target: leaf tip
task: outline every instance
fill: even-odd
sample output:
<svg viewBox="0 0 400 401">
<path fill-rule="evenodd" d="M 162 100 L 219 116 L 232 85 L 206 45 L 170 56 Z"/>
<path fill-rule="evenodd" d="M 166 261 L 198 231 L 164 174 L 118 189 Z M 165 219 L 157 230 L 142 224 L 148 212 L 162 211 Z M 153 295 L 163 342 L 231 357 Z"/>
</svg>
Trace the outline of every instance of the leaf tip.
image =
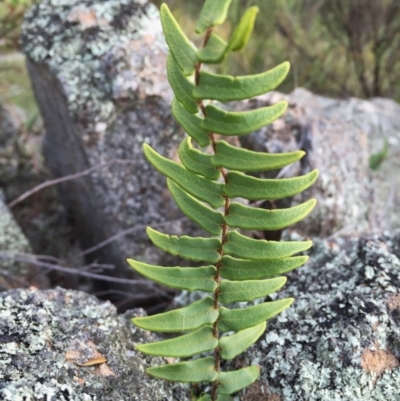
<svg viewBox="0 0 400 401">
<path fill-rule="evenodd" d="M 286 75 L 289 71 L 290 69 L 290 65 L 291 66 L 289 61 L 286 61 L 282 63 L 281 65 L 286 71 Z"/>
<path fill-rule="evenodd" d="M 147 227 L 146 230 L 147 235 L 151 238 L 155 233 L 156 235 L 156 230 L 152 229 L 151 227 Z"/>
<path fill-rule="evenodd" d="M 142 318 L 140 317 L 135 317 L 137 318 L 132 318 L 131 320 L 134 325 L 140 328 L 144 328 L 140 325 L 142 324 L 140 323 Z"/>
<path fill-rule="evenodd" d="M 134 260 L 129 258 L 128 257 L 127 262 L 131 267 L 134 267 Z"/>
</svg>

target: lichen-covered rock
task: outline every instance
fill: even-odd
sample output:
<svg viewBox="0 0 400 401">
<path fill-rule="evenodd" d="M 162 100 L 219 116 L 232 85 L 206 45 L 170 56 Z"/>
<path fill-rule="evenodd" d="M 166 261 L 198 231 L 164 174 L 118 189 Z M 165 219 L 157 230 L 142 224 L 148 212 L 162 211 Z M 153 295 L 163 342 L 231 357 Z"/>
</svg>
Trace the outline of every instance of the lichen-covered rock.
<svg viewBox="0 0 400 401">
<path fill-rule="evenodd" d="M 113 401 L 120 400 L 143 401 L 188 401 L 187 392 L 182 386 L 154 380 L 145 374 L 144 370 L 150 363 L 155 364 L 162 362 L 159 358 L 143 357 L 134 351 L 134 344 L 154 340 L 154 335 L 136 328 L 130 322 L 130 317 L 142 315 L 144 311 L 136 310 L 118 317 L 115 307 L 108 302 L 102 303 L 94 297 L 84 293 L 58 288 L 46 291 L 14 290 L 0 293 L 0 399 L 6 401 L 39 400 L 54 401 Z"/>
<path fill-rule="evenodd" d="M 343 235 L 353 235 L 382 231 L 380 230 L 400 228 L 399 176 L 400 144 L 400 105 L 391 100 L 378 98 L 367 100 L 353 98 L 345 100 L 332 99 L 316 95 L 300 87 L 289 95 L 273 92 L 241 104 L 233 105 L 235 109 L 262 107 L 283 99 L 288 101 L 289 107 L 286 113 L 272 124 L 240 140 L 243 146 L 257 151 L 282 152 L 302 149 L 308 153 L 301 161 L 280 171 L 279 177 L 290 177 L 306 173 L 315 168 L 319 168 L 320 176 L 316 184 L 309 190 L 290 200 L 276 202 L 277 207 L 287 207 L 305 200 L 312 196 L 318 198 L 318 206 L 308 218 L 297 224 L 296 229 L 307 235 L 326 237 L 339 232 Z M 384 145 L 384 137 L 389 141 L 389 155 L 377 171 L 372 171 L 369 167 L 369 156 L 380 151 Z M 276 177 L 278 172 L 269 172 L 263 176 Z"/>
<path fill-rule="evenodd" d="M 134 229 L 107 245 L 87 254 L 88 258 L 117 266 L 111 273 L 119 277 L 126 277 L 129 271 L 126 262 L 128 256 L 159 263 L 164 254 L 156 250 L 149 251 L 149 244 L 144 227 L 182 217 L 167 192 L 164 178 L 149 165 L 142 153 L 142 144 L 147 143 L 166 156 L 173 157 L 183 134 L 173 120 L 170 110 L 171 94 L 165 72 L 166 48 L 156 7 L 145 0 L 110 0 L 100 1 L 86 0 L 43 0 L 27 14 L 22 30 L 22 40 L 34 89 L 44 120 L 46 131 L 44 151 L 48 165 L 56 177 L 78 173 L 93 166 L 94 170 L 90 175 L 66 182 L 59 186 L 63 202 L 74 218 L 83 250 L 92 247 L 125 230 Z M 178 221 L 170 225 L 168 232 L 182 233 L 182 223 Z"/>
<path fill-rule="evenodd" d="M 241 394 L 240 399 L 244 401 L 262 400 L 289 401 L 371 401 L 398 400 L 400 396 L 400 247 L 400 231 L 394 234 L 368 237 L 351 241 L 341 240 L 335 243 L 331 242 L 316 241 L 311 257 L 311 263 L 289 275 L 288 285 L 273 298 L 295 297 L 295 302 L 291 307 L 269 322 L 266 334 L 240 358 L 235 361 L 234 365 L 260 364 L 261 368 L 260 380 Z"/>
<path fill-rule="evenodd" d="M 370 211 L 373 207 L 371 200 L 372 196 L 368 162 L 368 135 L 354 121 L 341 119 L 340 113 L 335 113 L 329 108 L 324 115 L 314 104 L 319 97 L 306 91 L 314 102 L 301 102 L 296 94 L 305 90 L 300 89 L 289 95 L 273 92 L 247 102 L 244 108 L 253 108 L 267 106 L 285 98 L 289 104 L 288 110 L 280 119 L 247 137 L 240 138 L 243 146 L 254 150 L 275 153 L 292 151 L 300 149 L 306 151 L 306 157 L 279 172 L 275 171 L 261 175 L 269 178 L 280 177 L 292 177 L 305 174 L 316 168 L 321 172 L 318 181 L 310 189 L 292 199 L 275 202 L 275 207 L 288 207 L 314 197 L 318 199 L 318 206 L 307 219 L 297 224 L 296 229 L 307 235 L 325 237 L 341 229 L 347 228 L 347 233 L 357 234 L 371 231 Z M 340 106 L 342 101 L 336 100 Z"/>
<path fill-rule="evenodd" d="M 38 272 L 37 268 L 20 263 L 15 261 L 14 256 L 19 253 L 31 253 L 32 251 L 29 243 L 6 205 L 2 191 L 0 189 L 0 292 L 12 288 L 35 286 L 46 287 L 46 280 L 43 278 L 34 278 Z"/>
<path fill-rule="evenodd" d="M 234 370 L 250 365 L 259 365 L 261 369 L 260 379 L 250 387 L 237 394 L 235 401 L 370 401 L 400 400 L 400 229 L 394 232 L 351 239 L 340 237 L 333 241 L 315 240 L 310 255 L 310 261 L 303 267 L 288 274 L 288 281 L 283 289 L 269 297 L 266 301 L 295 297 L 295 302 L 285 311 L 269 321 L 265 333 L 256 344 L 232 361 L 224 364 L 223 370 Z M 203 297 L 204 293 L 197 292 L 191 293 L 185 291 L 174 300 L 175 307 L 185 306 Z M 233 308 L 246 307 L 249 303 L 236 303 Z M 296 234 L 290 234 L 293 240 L 302 239 Z M 250 303 L 257 304 L 265 299 Z"/>
<path fill-rule="evenodd" d="M 0 156 L 1 160 L 0 167 L 0 182 L 2 184 L 8 180 L 10 176 L 14 176 L 17 172 L 18 166 L 17 158 L 14 144 L 17 140 L 17 128 L 13 122 L 9 111 L 4 105 L 0 105 Z"/>
<path fill-rule="evenodd" d="M 310 121 L 313 131 L 320 144 L 313 149 L 311 159 L 319 152 L 319 162 L 323 158 L 327 159 L 324 163 L 331 168 L 321 168 L 324 180 L 333 190 L 333 203 L 338 213 L 338 219 L 342 219 L 342 213 L 346 220 L 341 224 L 348 229 L 342 231 L 342 234 L 353 234 L 357 232 L 375 232 L 400 228 L 400 203 L 399 199 L 400 177 L 398 173 L 400 166 L 400 105 L 391 99 L 375 98 L 367 100 L 352 98 L 344 100 L 328 98 L 316 95 L 304 89 L 296 89 L 289 97 L 290 101 L 302 109 L 306 120 Z M 377 171 L 371 171 L 368 166 L 368 156 L 381 151 L 384 146 L 385 138 L 389 144 L 388 156 Z M 321 198 L 321 206 L 326 204 Z"/>
</svg>

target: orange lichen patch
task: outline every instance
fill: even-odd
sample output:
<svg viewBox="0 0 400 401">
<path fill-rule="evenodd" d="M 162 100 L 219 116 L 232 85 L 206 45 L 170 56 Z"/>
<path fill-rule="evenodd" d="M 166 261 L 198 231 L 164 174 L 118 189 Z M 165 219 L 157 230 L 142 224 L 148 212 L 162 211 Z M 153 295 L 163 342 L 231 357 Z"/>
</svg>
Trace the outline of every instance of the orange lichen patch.
<svg viewBox="0 0 400 401">
<path fill-rule="evenodd" d="M 243 401 L 281 401 L 280 395 L 276 394 L 270 393 L 267 386 L 263 381 L 259 380 L 255 382 L 251 385 L 251 386 L 247 388 Z"/>
<path fill-rule="evenodd" d="M 68 21 L 72 22 L 76 22 L 80 24 L 82 29 L 87 29 L 95 26 L 107 24 L 107 21 L 103 19 L 98 19 L 96 13 L 93 9 L 89 9 L 81 7 L 81 8 L 73 10 L 67 17 Z"/>
<path fill-rule="evenodd" d="M 389 311 L 400 310 L 400 294 L 394 294 L 389 297 L 388 297 L 386 301 L 388 306 Z"/>
<path fill-rule="evenodd" d="M 73 362 L 77 365 L 83 367 L 87 366 L 91 366 L 101 364 L 103 364 L 108 361 L 107 360 L 105 357 L 101 356 L 99 357 L 93 358 L 83 363 Z"/>
<path fill-rule="evenodd" d="M 78 360 L 80 357 L 80 352 L 76 350 L 70 350 L 65 353 L 65 358 L 67 362 Z"/>
<path fill-rule="evenodd" d="M 106 363 L 107 359 L 97 350 L 96 345 L 92 341 L 88 341 L 88 342 L 84 344 L 80 344 L 79 348 L 67 351 L 65 354 L 65 357 L 68 362 L 72 362 L 81 367 L 90 366 Z"/>
<path fill-rule="evenodd" d="M 382 375 L 386 370 L 391 370 L 399 366 L 399 362 L 397 358 L 387 350 L 380 349 L 377 345 L 375 350 L 371 350 L 367 348 L 363 350 L 361 357 L 361 366 L 363 370 L 369 373 L 376 373 L 378 377 Z"/>
<path fill-rule="evenodd" d="M 109 367 L 106 363 L 104 363 L 100 365 L 99 368 L 95 369 L 94 373 L 101 376 L 116 376 L 116 375 Z"/>
<path fill-rule="evenodd" d="M 372 327 L 372 331 L 376 331 L 376 330 L 380 324 L 380 323 L 379 321 L 375 321 L 377 322 L 373 323 Z"/>
<path fill-rule="evenodd" d="M 82 379 L 76 376 L 73 377 L 73 378 L 78 384 L 83 385 L 85 384 L 85 381 Z"/>
</svg>

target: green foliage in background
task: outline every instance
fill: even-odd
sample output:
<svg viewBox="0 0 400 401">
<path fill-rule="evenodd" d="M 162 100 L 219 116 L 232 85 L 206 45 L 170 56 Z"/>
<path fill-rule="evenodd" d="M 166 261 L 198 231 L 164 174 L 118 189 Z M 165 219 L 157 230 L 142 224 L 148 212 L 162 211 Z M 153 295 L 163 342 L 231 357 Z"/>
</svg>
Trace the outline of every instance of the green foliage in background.
<svg viewBox="0 0 400 401">
<path fill-rule="evenodd" d="M 5 51 L 19 49 L 19 41 L 20 29 L 25 12 L 32 4 L 38 2 L 38 0 L 3 0 L 0 4 L 0 50 Z"/>
<path fill-rule="evenodd" d="M 214 74 L 202 70 L 202 64 L 220 64 L 230 53 L 246 48 L 259 8 L 251 6 L 242 16 L 229 38 L 225 40 L 214 29 L 225 21 L 231 0 L 205 0 L 195 31 L 203 37 L 199 49 L 186 36 L 165 4 L 161 6 L 161 21 L 170 52 L 167 64 L 168 78 L 175 95 L 172 105 L 173 116 L 189 135 L 179 146 L 180 163 L 167 159 L 145 144 L 144 152 L 149 162 L 166 177 L 170 193 L 183 213 L 210 235 L 206 237 L 173 236 L 148 228 L 147 233 L 154 245 L 166 252 L 194 262 L 203 262 L 201 267 L 161 267 L 130 259 L 129 263 L 137 272 L 158 283 L 182 290 L 207 292 L 204 298 L 186 307 L 151 316 L 132 319 L 134 324 L 144 329 L 157 332 L 178 333 L 178 337 L 148 344 L 137 345 L 137 349 L 146 354 L 177 358 L 198 357 L 194 359 L 148 368 L 147 372 L 156 377 L 179 382 L 212 382 L 210 394 L 201 394 L 199 401 L 230 401 L 232 394 L 248 386 L 258 378 L 260 367 L 252 366 L 226 372 L 221 369 L 221 360 L 231 360 L 251 346 L 265 331 L 267 321 L 291 305 L 293 298 L 270 301 L 238 309 L 232 308 L 232 304 L 264 298 L 280 289 L 287 280 L 281 275 L 306 263 L 307 256 L 294 256 L 312 247 L 311 241 L 278 242 L 253 239 L 241 234 L 239 230 L 279 230 L 299 221 L 309 214 L 317 202 L 313 199 L 292 208 L 269 210 L 250 207 L 236 199 L 259 200 L 274 200 L 293 196 L 310 187 L 317 180 L 318 172 L 313 171 L 303 176 L 287 179 L 259 179 L 245 173 L 279 169 L 304 157 L 303 151 L 280 154 L 265 154 L 234 147 L 222 138 L 246 135 L 274 121 L 283 114 L 287 106 L 285 101 L 255 110 L 240 112 L 229 112 L 212 104 L 212 99 L 222 102 L 248 99 L 273 89 L 283 81 L 289 70 L 289 64 L 285 62 L 264 73 L 238 77 Z"/>
<path fill-rule="evenodd" d="M 227 38 L 248 6 L 259 6 L 261 18 L 256 21 L 252 43 L 240 54 L 230 55 L 233 68 L 229 73 L 238 74 L 247 74 L 265 70 L 289 58 L 293 69 L 279 89 L 287 93 L 298 87 L 304 87 L 316 93 L 336 97 L 354 96 L 364 98 L 379 96 L 388 97 L 400 101 L 400 27 L 400 1 L 396 0 L 256 0 L 233 0 L 229 15 L 232 25 L 227 24 L 222 33 Z M 165 0 L 182 23 L 188 29 L 201 7 L 202 1 Z M 220 66 L 218 72 L 225 72 L 226 66 Z M 152 0 L 158 5 L 162 0 Z"/>
<path fill-rule="evenodd" d="M 371 155 L 369 159 L 369 166 L 371 170 L 375 171 L 379 169 L 381 165 L 387 157 L 389 152 L 389 144 L 388 139 L 384 138 L 383 148 L 378 152 Z"/>
</svg>

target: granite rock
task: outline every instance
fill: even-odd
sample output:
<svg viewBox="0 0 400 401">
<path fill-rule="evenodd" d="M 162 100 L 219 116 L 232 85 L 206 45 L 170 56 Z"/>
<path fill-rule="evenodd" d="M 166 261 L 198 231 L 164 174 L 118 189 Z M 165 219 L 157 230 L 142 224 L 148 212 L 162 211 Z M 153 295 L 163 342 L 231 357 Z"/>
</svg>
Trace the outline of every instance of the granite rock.
<svg viewBox="0 0 400 401">
<path fill-rule="evenodd" d="M 303 267 L 288 274 L 288 282 L 281 290 L 265 299 L 233 304 L 230 308 L 241 308 L 267 301 L 292 297 L 296 300 L 289 308 L 268 322 L 266 331 L 254 345 L 230 362 L 225 362 L 222 367 L 225 372 L 259 364 L 262 374 L 256 382 L 236 395 L 235 401 L 369 401 L 400 400 L 400 230 L 393 232 L 350 239 L 343 236 L 330 241 L 316 239 L 310 255 L 310 261 Z M 192 293 L 184 292 L 175 299 L 175 307 L 185 306 L 204 297 L 204 293 L 196 292 Z M 292 240 L 302 239 L 298 235 L 292 234 Z"/>
<path fill-rule="evenodd" d="M 130 321 L 131 317 L 143 315 L 144 310 L 137 310 L 118 316 L 115 307 L 109 302 L 102 303 L 94 297 L 84 293 L 57 288 L 53 290 L 39 291 L 16 289 L 0 293 L 0 399 L 6 401 L 38 400 L 57 401 L 86 401 L 93 400 L 110 401 L 121 400 L 144 401 L 189 401 L 186 396 L 187 390 L 180 386 L 152 379 L 143 372 L 148 364 L 159 364 L 161 359 L 152 357 L 145 358 L 134 350 L 134 344 L 155 340 L 154 336 L 148 332 L 135 328 Z"/>
<path fill-rule="evenodd" d="M 35 92 L 46 125 L 45 153 L 48 165 L 56 177 L 80 172 L 90 168 L 94 169 L 91 174 L 60 185 L 62 200 L 74 217 L 83 249 L 90 248 L 113 236 L 123 233 L 116 240 L 88 254 L 89 261 L 96 260 L 115 265 L 114 275 L 127 276 L 126 256 L 158 264 L 177 263 L 174 259 L 151 247 L 144 230 L 147 225 L 169 227 L 165 230 L 173 234 L 193 234 L 195 229 L 180 214 L 167 191 L 164 178 L 149 165 L 142 154 L 141 145 L 147 142 L 163 155 L 176 159 L 176 150 L 183 134 L 172 118 L 169 107 L 172 95 L 168 85 L 165 70 L 166 47 L 162 35 L 156 8 L 145 0 L 108 0 L 101 2 L 90 0 L 43 0 L 28 13 L 22 31 L 22 39 Z M 311 197 L 318 198 L 318 206 L 309 217 L 294 228 L 305 235 L 327 238 L 341 234 L 355 235 L 400 227 L 400 215 L 396 201 L 398 151 L 398 104 L 381 98 L 365 101 L 357 99 L 337 100 L 317 96 L 303 89 L 297 89 L 290 96 L 275 92 L 238 104 L 227 105 L 229 109 L 240 110 L 268 105 L 284 98 L 290 103 L 287 113 L 271 125 L 240 140 L 243 147 L 272 152 L 278 152 L 304 149 L 309 153 L 301 161 L 278 172 L 270 172 L 265 176 L 291 177 L 318 168 L 321 176 L 311 189 L 292 199 L 261 205 L 267 207 L 288 207 Z M 372 174 L 368 166 L 369 155 L 375 150 L 384 130 L 391 145 L 390 156 L 377 173 Z M 273 239 L 267 232 L 255 234 Z"/>
<path fill-rule="evenodd" d="M 43 277 L 37 276 L 39 272 L 37 268 L 19 262 L 15 260 L 15 254 L 32 253 L 30 245 L 27 239 L 11 213 L 7 207 L 2 191 L 0 189 L 0 291 L 4 291 L 13 288 L 35 286 L 42 288 L 46 288 L 47 284 L 47 280 Z"/>
<path fill-rule="evenodd" d="M 328 98 L 316 95 L 304 89 L 299 88 L 290 95 L 290 101 L 302 109 L 307 120 L 325 123 L 313 124 L 315 134 L 328 143 L 331 148 L 326 145 L 322 155 L 329 160 L 332 166 L 329 170 L 325 168 L 321 169 L 326 181 L 336 185 L 335 196 L 339 216 L 343 215 L 347 219 L 341 223 L 343 229 L 342 234 L 370 232 L 378 232 L 400 228 L 400 179 L 397 173 L 400 168 L 400 105 L 391 99 L 379 98 L 364 99 L 352 98 L 341 100 Z M 389 144 L 388 156 L 376 172 L 368 168 L 368 157 L 382 150 L 385 138 Z M 341 179 L 344 183 L 342 188 L 338 183 Z M 336 127 L 335 132 L 330 127 Z"/>
<path fill-rule="evenodd" d="M 296 300 L 291 307 L 269 322 L 265 335 L 229 367 L 257 364 L 261 366 L 261 379 L 239 396 L 242 401 L 260 400 L 271 401 L 361 401 L 400 400 L 400 321 L 400 231 L 375 236 L 362 237 L 355 240 L 341 239 L 335 242 L 316 240 L 308 265 L 289 275 L 288 284 L 271 299 L 292 297 Z"/>
<path fill-rule="evenodd" d="M 116 266 L 112 273 L 121 278 L 131 274 L 126 262 L 127 257 L 145 259 L 152 263 L 169 262 L 161 251 L 151 249 L 144 229 L 148 225 L 156 226 L 170 220 L 168 232 L 178 233 L 187 230 L 181 220 L 181 215 L 169 196 L 163 177 L 151 167 L 142 154 L 142 143 L 148 143 L 163 155 L 173 158 L 183 134 L 173 120 L 170 110 L 171 93 L 167 81 L 165 68 L 166 48 L 156 7 L 145 0 L 108 0 L 100 2 L 89 0 L 44 0 L 32 8 L 26 17 L 22 30 L 22 41 L 36 97 L 42 113 L 46 130 L 44 151 L 48 166 L 56 177 L 65 176 L 93 168 L 92 174 L 59 185 L 62 200 L 74 219 L 83 250 L 90 248 L 120 233 L 117 239 L 87 254 L 88 262 L 95 260 Z"/>
<path fill-rule="evenodd" d="M 275 202 L 274 207 L 288 207 L 314 197 L 318 200 L 318 205 L 309 217 L 295 226 L 296 230 L 308 235 L 326 237 L 340 230 L 347 230 L 346 234 L 350 232 L 355 235 L 371 231 L 372 227 L 370 213 L 374 206 L 368 164 L 368 135 L 354 122 L 341 120 L 340 113 L 336 114 L 330 108 L 324 115 L 315 104 L 322 98 L 302 89 L 298 89 L 288 96 L 277 92 L 272 92 L 246 102 L 244 108 L 255 108 L 267 106 L 283 99 L 289 102 L 287 113 L 270 125 L 246 137 L 240 138 L 242 146 L 254 150 L 275 153 L 292 151 L 300 149 L 308 153 L 300 161 L 281 170 L 261 174 L 260 176 L 268 178 L 288 178 L 308 173 L 316 167 L 320 173 L 318 180 L 310 189 L 293 198 Z M 306 92 L 313 101 L 303 102 L 298 94 Z M 236 109 L 244 105 L 232 105 Z M 341 105 L 342 100 L 335 103 Z"/>
<path fill-rule="evenodd" d="M 291 307 L 268 323 L 267 331 L 249 350 L 223 366 L 224 371 L 255 364 L 261 365 L 261 376 L 257 382 L 236 396 L 235 401 L 366 401 L 397 400 L 400 393 L 400 328 L 399 324 L 400 302 L 400 231 L 355 239 L 339 238 L 333 241 L 316 240 L 309 264 L 288 275 L 288 284 L 280 292 L 267 299 L 293 297 L 297 300 Z M 161 381 L 154 381 L 143 374 L 145 366 L 161 364 L 161 358 L 147 357 L 134 351 L 134 344 L 155 341 L 157 336 L 133 327 L 128 318 L 144 314 L 138 310 L 117 317 L 115 309 L 109 302 L 102 303 L 86 293 L 57 289 L 49 291 L 11 290 L 0 294 L 0 399 L 17 400 L 19 396 L 43 397 L 50 394 L 61 400 L 68 395 L 73 400 L 115 399 L 150 400 L 187 400 L 188 389 Z M 193 294 L 185 303 L 201 295 Z M 234 306 L 245 307 L 245 302 Z M 184 304 L 182 295 L 179 302 Z"/>
</svg>

